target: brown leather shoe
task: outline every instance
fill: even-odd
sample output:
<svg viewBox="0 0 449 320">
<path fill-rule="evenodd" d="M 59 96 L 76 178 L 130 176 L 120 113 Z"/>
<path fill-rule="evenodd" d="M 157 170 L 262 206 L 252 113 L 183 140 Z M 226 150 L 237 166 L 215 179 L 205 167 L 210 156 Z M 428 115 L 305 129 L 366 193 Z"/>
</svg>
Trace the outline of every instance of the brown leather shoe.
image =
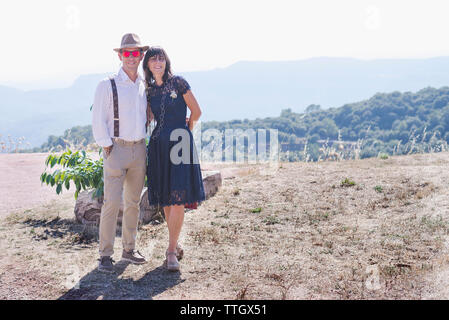
<svg viewBox="0 0 449 320">
<path fill-rule="evenodd" d="M 123 251 L 122 256 L 122 260 L 130 262 L 134 264 L 143 264 L 147 262 L 144 257 L 139 251 L 135 250 L 128 251 L 124 250 Z"/>
</svg>

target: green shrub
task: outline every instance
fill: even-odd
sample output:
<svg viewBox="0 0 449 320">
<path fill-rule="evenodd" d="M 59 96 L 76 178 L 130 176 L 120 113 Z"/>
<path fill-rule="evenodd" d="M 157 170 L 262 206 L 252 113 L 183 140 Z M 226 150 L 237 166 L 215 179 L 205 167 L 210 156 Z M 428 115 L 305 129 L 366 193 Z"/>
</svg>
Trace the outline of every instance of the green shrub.
<svg viewBox="0 0 449 320">
<path fill-rule="evenodd" d="M 72 152 L 69 148 L 67 151 L 58 156 L 55 154 L 50 154 L 45 161 L 46 167 L 52 168 L 56 165 L 60 165 L 62 168 L 54 171 L 53 173 L 43 172 L 40 177 L 41 182 L 52 186 L 56 186 L 56 193 L 61 194 L 64 187 L 68 190 L 70 189 L 70 182 L 74 183 L 76 188 L 75 195 L 76 200 L 80 191 L 94 189 L 93 197 L 96 198 L 103 196 L 103 188 L 104 184 L 103 177 L 103 159 L 93 160 L 87 155 L 85 151 L 81 151 Z"/>
</svg>

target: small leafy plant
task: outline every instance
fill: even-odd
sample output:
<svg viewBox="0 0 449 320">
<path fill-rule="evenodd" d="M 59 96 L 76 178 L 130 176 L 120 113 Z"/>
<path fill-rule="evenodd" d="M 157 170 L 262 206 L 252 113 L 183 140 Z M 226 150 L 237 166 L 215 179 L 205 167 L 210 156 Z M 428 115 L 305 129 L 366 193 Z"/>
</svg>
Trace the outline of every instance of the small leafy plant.
<svg viewBox="0 0 449 320">
<path fill-rule="evenodd" d="M 380 193 L 384 190 L 383 189 L 380 185 L 378 185 L 374 187 L 374 190 L 379 193 Z"/>
<path fill-rule="evenodd" d="M 345 180 L 341 181 L 341 186 L 343 187 L 347 187 L 354 186 L 355 184 L 355 182 L 347 178 Z"/>
<path fill-rule="evenodd" d="M 56 186 L 56 193 L 61 194 L 64 187 L 68 190 L 70 189 L 70 182 L 74 183 L 76 188 L 75 195 L 74 194 L 76 200 L 80 191 L 82 190 L 94 189 L 93 198 L 98 198 L 103 196 L 103 188 L 104 184 L 103 175 L 103 159 L 101 156 L 99 160 L 93 160 L 87 155 L 85 151 L 80 151 L 72 152 L 70 149 L 58 156 L 55 154 L 50 154 L 45 161 L 46 167 L 52 168 L 56 165 L 63 167 L 51 173 L 44 171 L 40 177 L 41 182 L 52 186 Z"/>
</svg>

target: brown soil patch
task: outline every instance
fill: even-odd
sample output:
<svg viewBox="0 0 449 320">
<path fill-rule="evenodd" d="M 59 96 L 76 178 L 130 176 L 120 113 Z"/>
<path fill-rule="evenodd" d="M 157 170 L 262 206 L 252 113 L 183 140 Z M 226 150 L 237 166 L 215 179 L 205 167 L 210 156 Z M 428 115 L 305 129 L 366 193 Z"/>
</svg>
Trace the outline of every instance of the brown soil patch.
<svg viewBox="0 0 449 320">
<path fill-rule="evenodd" d="M 19 210 L 26 210 L 44 204 L 49 201 L 58 199 L 59 198 L 55 192 L 51 187 L 45 185 L 41 186 L 40 176 L 45 169 L 45 160 L 48 154 L 44 153 L 34 153 L 30 154 L 0 154 L 0 218 L 4 217 L 10 213 Z M 74 194 L 69 190 L 68 192 Z"/>
</svg>

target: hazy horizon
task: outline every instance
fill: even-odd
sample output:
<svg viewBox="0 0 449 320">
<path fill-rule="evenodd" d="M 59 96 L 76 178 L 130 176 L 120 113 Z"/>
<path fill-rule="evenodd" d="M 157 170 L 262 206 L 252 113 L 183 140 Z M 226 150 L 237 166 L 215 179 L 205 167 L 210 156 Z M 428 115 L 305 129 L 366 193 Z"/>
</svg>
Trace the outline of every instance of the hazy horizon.
<svg viewBox="0 0 449 320">
<path fill-rule="evenodd" d="M 249 0 L 245 1 L 231 0 L 224 2 L 201 0 L 190 2 L 179 0 L 156 1 L 136 0 L 128 4 L 117 1 L 50 0 L 34 1 L 19 0 L 14 2 L 1 2 L 0 7 L 0 27 L 4 30 L 2 39 L 5 46 L 14 50 L 0 50 L 0 84 L 23 89 L 55 88 L 69 86 L 79 75 L 110 72 L 119 69 L 120 63 L 112 49 L 119 46 L 121 37 L 124 33 L 133 32 L 139 35 L 143 44 L 164 46 L 171 58 L 175 72 L 187 72 L 212 70 L 229 66 L 240 61 L 293 61 L 309 59 L 315 57 L 346 57 L 364 60 L 383 59 L 417 59 L 444 56 L 449 56 L 449 45 L 444 41 L 445 31 L 449 29 L 449 20 L 445 18 L 449 8 L 448 1 L 434 0 L 422 2 L 375 0 L 320 0 L 304 3 L 292 0 L 266 1 Z"/>
<path fill-rule="evenodd" d="M 106 71 L 99 71 L 88 73 L 82 73 L 74 74 L 69 76 L 39 79 L 34 81 L 14 82 L 0 82 L 0 86 L 27 91 L 68 88 L 81 76 L 116 72 L 120 68 L 120 64 L 114 70 Z M 207 69 L 187 70 L 177 70 L 176 73 L 183 73 L 200 72 L 217 70 L 221 69 L 225 69 L 239 63 L 250 63 L 265 62 L 269 63 L 286 62 L 294 62 L 311 60 L 316 59 L 346 59 L 364 61 L 400 60 L 422 60 L 435 59 L 449 57 L 449 55 L 445 56 L 432 56 L 420 58 L 389 58 L 367 59 L 345 56 L 347 57 L 318 56 L 301 59 L 289 60 L 245 60 L 237 61 L 227 66 L 221 67 L 216 67 Z M 139 65 L 139 73 L 143 74 L 141 67 Z"/>
</svg>

